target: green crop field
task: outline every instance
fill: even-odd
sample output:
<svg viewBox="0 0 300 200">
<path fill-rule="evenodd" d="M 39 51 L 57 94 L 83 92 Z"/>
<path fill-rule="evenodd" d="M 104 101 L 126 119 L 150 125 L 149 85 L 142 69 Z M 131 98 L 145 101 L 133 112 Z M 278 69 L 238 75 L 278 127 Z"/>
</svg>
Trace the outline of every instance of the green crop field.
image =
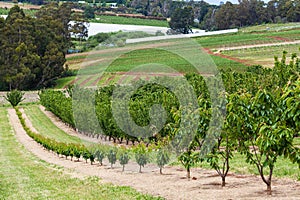
<svg viewBox="0 0 300 200">
<path fill-rule="evenodd" d="M 126 17 L 116 16 L 96 15 L 96 19 L 92 19 L 91 22 L 104 23 L 115 24 L 119 24 L 136 25 L 155 26 L 163 27 L 167 27 L 169 26 L 167 21 L 165 20 L 161 20 L 145 19 Z"/>
<path fill-rule="evenodd" d="M 277 23 L 271 24 L 266 24 L 258 25 L 254 26 L 244 27 L 240 29 L 240 32 L 261 32 L 274 31 L 287 30 L 291 29 L 300 28 L 300 23 L 298 22 L 296 22 L 291 23 L 283 23 L 275 24 Z"/>
</svg>

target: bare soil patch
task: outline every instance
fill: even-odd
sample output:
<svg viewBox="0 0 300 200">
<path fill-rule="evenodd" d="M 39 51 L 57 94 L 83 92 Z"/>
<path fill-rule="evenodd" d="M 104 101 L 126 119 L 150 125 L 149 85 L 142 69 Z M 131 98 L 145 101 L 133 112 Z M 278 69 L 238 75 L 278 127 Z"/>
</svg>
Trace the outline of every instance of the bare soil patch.
<svg viewBox="0 0 300 200">
<path fill-rule="evenodd" d="M 252 65 L 247 63 L 250 61 L 241 59 L 234 57 L 232 57 L 227 55 L 221 54 L 221 50 L 216 51 L 218 52 L 213 52 L 209 49 L 208 48 L 204 48 L 204 51 L 210 55 L 214 55 L 217 56 L 230 60 L 241 63 L 248 66 L 250 66 Z"/>
<path fill-rule="evenodd" d="M 10 121 L 14 129 L 17 139 L 30 151 L 36 156 L 49 163 L 58 165 L 73 170 L 77 177 L 86 176 L 98 176 L 102 178 L 103 182 L 109 182 L 114 184 L 131 186 L 139 191 L 157 196 L 161 196 L 167 199 L 243 199 L 300 199 L 300 183 L 287 179 L 275 179 L 273 183 L 273 194 L 270 196 L 266 194 L 264 185 L 258 176 L 230 174 L 227 179 L 227 186 L 223 188 L 220 185 L 220 179 L 214 171 L 197 168 L 192 170 L 192 178 L 190 181 L 185 178 L 185 170 L 179 167 L 166 167 L 164 170 L 165 175 L 160 175 L 158 170 L 152 165 L 143 169 L 144 173 L 137 173 L 138 170 L 134 171 L 126 167 L 125 172 L 121 173 L 121 166 L 117 165 L 112 170 L 107 166 L 91 165 L 82 161 L 76 162 L 57 157 L 55 154 L 45 150 L 28 136 L 23 129 L 14 110 L 8 109 Z"/>
</svg>

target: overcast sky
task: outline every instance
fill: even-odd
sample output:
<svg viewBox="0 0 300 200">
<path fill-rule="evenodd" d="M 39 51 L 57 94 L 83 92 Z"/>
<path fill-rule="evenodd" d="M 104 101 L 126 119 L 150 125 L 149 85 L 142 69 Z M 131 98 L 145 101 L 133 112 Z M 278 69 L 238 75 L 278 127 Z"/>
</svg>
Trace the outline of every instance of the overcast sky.
<svg viewBox="0 0 300 200">
<path fill-rule="evenodd" d="M 219 5 L 221 1 L 223 1 L 225 4 L 226 0 L 204 0 L 206 2 L 210 4 Z M 235 4 L 239 3 L 238 2 L 238 0 L 227 0 Z M 270 0 L 265 0 L 263 1 L 267 2 Z"/>
</svg>

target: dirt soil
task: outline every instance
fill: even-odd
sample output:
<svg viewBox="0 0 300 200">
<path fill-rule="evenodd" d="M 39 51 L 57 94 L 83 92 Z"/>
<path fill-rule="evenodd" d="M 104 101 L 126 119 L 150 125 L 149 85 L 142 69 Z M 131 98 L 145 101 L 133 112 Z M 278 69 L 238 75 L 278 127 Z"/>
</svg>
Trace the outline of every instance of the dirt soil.
<svg viewBox="0 0 300 200">
<path fill-rule="evenodd" d="M 107 182 L 119 185 L 131 186 L 141 192 L 164 197 L 168 199 L 244 199 L 300 199 L 300 182 L 295 181 L 288 179 L 274 179 L 273 184 L 273 193 L 270 197 L 265 191 L 266 187 L 258 176 L 229 174 L 226 187 L 222 188 L 220 184 L 221 180 L 217 175 L 215 171 L 197 168 L 192 170 L 192 178 L 190 181 L 185 178 L 185 170 L 180 167 L 166 167 L 164 170 L 164 175 L 160 175 L 156 165 L 147 165 L 143 169 L 143 173 L 137 173 L 138 167 L 135 163 L 131 162 L 128 166 L 125 167 L 125 172 L 121 172 L 121 166 L 117 164 L 113 169 L 106 165 L 102 166 L 96 164 L 92 165 L 81 160 L 76 162 L 60 157 L 44 149 L 33 140 L 26 134 L 19 121 L 14 109 L 8 109 L 10 122 L 14 129 L 18 141 L 25 146 L 25 148 L 41 159 L 49 163 L 62 166 L 66 169 L 66 173 L 70 173 L 76 177 L 97 176 L 102 178 L 103 182 Z M 106 160 L 104 163 L 108 163 Z"/>
</svg>

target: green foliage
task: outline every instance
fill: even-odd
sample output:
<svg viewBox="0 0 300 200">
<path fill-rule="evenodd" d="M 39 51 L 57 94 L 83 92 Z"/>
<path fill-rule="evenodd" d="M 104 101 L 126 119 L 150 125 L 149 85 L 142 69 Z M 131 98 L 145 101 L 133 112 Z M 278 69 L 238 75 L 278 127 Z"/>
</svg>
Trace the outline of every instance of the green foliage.
<svg viewBox="0 0 300 200">
<path fill-rule="evenodd" d="M 212 104 L 208 86 L 217 88 L 218 83 L 214 77 L 203 78 L 197 74 L 186 74 L 185 77 L 193 88 L 198 98 L 199 108 L 195 109 L 187 108 L 189 118 L 185 119 L 179 117 L 185 108 L 178 103 L 175 95 L 156 84 L 147 84 L 138 88 L 134 94 L 130 96 L 129 105 L 129 112 L 135 123 L 140 126 L 147 126 L 150 120 L 149 109 L 154 104 L 161 104 L 167 112 L 166 123 L 168 125 L 149 139 L 158 144 L 162 140 L 172 141 L 172 145 L 183 146 L 177 153 L 181 154 L 178 159 L 187 170 L 189 179 L 191 167 L 202 161 L 208 161 L 209 165 L 222 177 L 222 185 L 225 186 L 225 179 L 230 167 L 229 162 L 235 154 L 232 152 L 238 152 L 244 155 L 247 162 L 256 167 L 262 179 L 267 185 L 269 191 L 271 191 L 271 185 L 272 175 L 278 159 L 284 157 L 300 165 L 300 151 L 294 139 L 299 132 L 299 81 L 300 61 L 294 53 L 287 64 L 286 51 L 281 60 L 276 59 L 274 69 L 267 69 L 260 66 L 253 66 L 243 73 L 226 70 L 220 72 L 226 91 L 226 98 L 217 89 L 213 95 L 221 95 L 213 101 L 218 109 L 210 107 Z M 103 87 L 96 91 L 79 91 L 79 99 L 91 95 L 95 96 L 97 119 L 104 134 L 116 141 L 125 139 L 132 142 L 140 141 L 144 139 L 130 136 L 124 133 L 115 122 L 112 113 L 111 102 L 112 94 L 118 86 L 110 86 Z M 141 168 L 149 162 L 149 151 L 142 141 L 133 151 L 141 173 Z M 43 104 L 53 107 L 55 101 L 51 95 L 57 97 L 57 102 L 66 101 L 67 96 L 50 92 L 41 99 Z M 85 111 L 84 104 L 80 104 L 79 114 L 84 119 L 89 119 L 89 111 Z M 159 153 L 159 165 L 163 166 L 167 158 Z M 180 130 L 179 123 L 186 123 L 188 128 Z M 191 139 L 181 140 L 183 135 L 192 135 Z M 203 146 L 206 140 L 210 142 L 210 146 Z M 97 129 L 91 128 L 91 132 L 98 134 Z M 115 154 L 112 160 L 111 164 L 116 163 Z M 223 121 L 225 126 L 219 128 Z M 223 113 L 228 113 L 224 119 Z M 120 117 L 125 118 L 121 112 Z M 58 110 L 61 105 L 57 104 Z M 135 130 L 129 129 L 131 133 Z M 120 95 L 125 95 L 126 91 Z M 199 149 L 202 154 L 199 155 Z M 89 129 L 81 129 L 86 131 Z"/>
<path fill-rule="evenodd" d="M 67 144 L 62 142 L 57 142 L 56 140 L 48 138 L 42 135 L 36 133 L 30 130 L 25 123 L 25 121 L 22 116 L 22 113 L 17 109 L 19 108 L 15 107 L 16 112 L 23 127 L 27 134 L 32 138 L 38 143 L 40 144 L 46 149 L 50 151 L 54 152 L 59 156 L 61 155 L 66 157 L 71 156 L 71 160 L 72 159 L 74 155 L 78 160 L 78 162 L 81 156 L 86 160 L 86 163 L 89 158 L 92 164 L 93 161 L 94 163 L 94 157 L 84 145 L 71 143 Z"/>
<path fill-rule="evenodd" d="M 71 97 L 66 97 L 66 96 L 62 91 L 46 90 L 42 90 L 39 94 L 40 100 L 42 105 L 43 105 L 50 111 L 60 118 L 63 122 L 65 122 L 69 124 L 73 127 L 75 127 L 75 122 L 74 122 L 72 106 L 72 101 Z"/>
<path fill-rule="evenodd" d="M 192 32 L 191 27 L 193 25 L 194 21 L 194 15 L 192 7 L 186 7 L 182 8 L 177 8 L 172 14 L 171 19 L 169 23 L 170 28 L 178 32 L 179 33 L 187 34 L 191 32 Z"/>
<path fill-rule="evenodd" d="M 84 149 L 82 153 L 82 156 L 86 162 L 87 164 L 87 160 L 91 158 L 90 157 L 93 155 L 86 149 Z M 92 159 L 91 162 L 92 164 Z"/>
<path fill-rule="evenodd" d="M 103 159 L 105 158 L 106 154 L 105 150 L 99 148 L 95 151 L 94 156 L 98 161 L 100 164 L 101 165 L 103 165 Z"/>
<path fill-rule="evenodd" d="M 300 80 L 297 80 L 296 82 L 290 85 L 287 85 L 287 88 L 286 86 L 284 94 L 282 97 L 282 102 L 284 111 L 284 115 L 283 116 L 288 122 L 288 124 L 287 125 L 296 129 L 296 132 L 299 132 L 300 128 L 300 106 L 299 102 L 300 92 Z"/>
<path fill-rule="evenodd" d="M 112 148 L 108 151 L 107 156 L 108 159 L 110 164 L 111 164 L 111 168 L 113 168 L 113 164 L 115 164 L 117 160 L 117 150 L 118 152 L 117 148 Z"/>
<path fill-rule="evenodd" d="M 71 20 L 75 21 L 74 26 L 78 25 L 77 21 L 71 17 L 73 17 L 70 4 L 63 4 L 59 5 L 54 3 L 50 3 L 43 7 L 37 12 L 35 17 L 25 15 L 23 10 L 16 6 L 11 9 L 3 25 L 0 26 L 0 46 L 2 50 L 0 53 L 0 74 L 1 90 L 24 89 L 37 89 L 52 86 L 55 82 L 56 79 L 62 75 L 64 71 L 65 55 L 68 49 L 71 45 L 71 31 L 74 30 L 69 23 Z"/>
<path fill-rule="evenodd" d="M 178 158 L 178 159 L 187 171 L 187 178 L 190 179 L 191 175 L 190 171 L 192 167 L 196 164 L 198 157 L 198 155 L 193 154 L 191 150 L 189 150 L 187 151 L 182 153 Z"/>
<path fill-rule="evenodd" d="M 156 162 L 158 166 L 160 169 L 160 174 L 162 174 L 162 169 L 165 165 L 169 163 L 170 159 L 170 157 L 169 153 L 166 149 L 160 148 L 157 153 Z"/>
<path fill-rule="evenodd" d="M 24 100 L 23 95 L 24 97 L 24 93 L 20 91 L 16 90 L 14 90 L 12 91 L 7 93 L 5 97 L 6 100 L 14 107 L 18 105 L 18 104 Z"/>
<path fill-rule="evenodd" d="M 146 19 L 134 18 L 117 16 L 113 16 L 99 15 L 101 16 L 96 16 L 97 19 L 94 19 L 90 21 L 93 22 L 103 23 L 116 24 L 121 24 L 136 25 L 155 26 L 164 27 L 168 27 L 168 22 L 165 20 L 158 20 Z"/>
<path fill-rule="evenodd" d="M 76 194 L 76 199 L 127 199 L 125 200 L 134 199 L 161 200 L 164 198 L 158 197 L 152 197 L 152 196 L 140 193 L 128 186 L 119 186 L 103 183 L 100 178 L 94 176 L 86 178 L 77 178 L 71 175 L 62 172 L 62 168 L 55 165 L 49 164 L 30 153 L 24 151 L 24 147 L 17 141 L 11 125 L 9 121 L 7 109 L 2 107 L 0 110 L 0 144 L 1 160 L 0 164 L 1 186 L 0 199 L 74 199 L 74 194 Z"/>
<path fill-rule="evenodd" d="M 86 6 L 84 10 L 84 17 L 88 19 L 91 19 L 95 18 L 95 13 L 93 12 L 95 12 L 94 8 L 90 6 Z"/>
<path fill-rule="evenodd" d="M 135 159 L 139 166 L 140 166 L 139 171 L 141 174 L 142 172 L 141 167 L 144 167 L 149 161 L 149 152 L 144 143 L 141 143 L 137 145 L 133 150 L 133 151 L 135 155 Z"/>
<path fill-rule="evenodd" d="M 128 152 L 125 150 L 124 150 L 120 152 L 119 157 L 119 161 L 123 168 L 122 167 L 122 171 L 124 171 L 126 163 L 127 165 L 130 159 L 130 156 Z"/>
</svg>

